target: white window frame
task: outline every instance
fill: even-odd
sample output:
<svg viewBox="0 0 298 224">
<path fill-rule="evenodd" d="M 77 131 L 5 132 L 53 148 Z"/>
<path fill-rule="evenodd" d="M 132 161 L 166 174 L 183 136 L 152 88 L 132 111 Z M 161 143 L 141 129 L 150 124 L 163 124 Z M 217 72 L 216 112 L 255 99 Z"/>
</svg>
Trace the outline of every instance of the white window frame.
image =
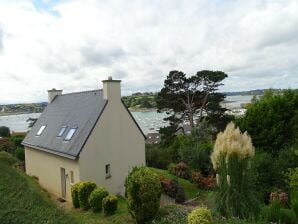
<svg viewBox="0 0 298 224">
<path fill-rule="evenodd" d="M 70 128 L 67 133 L 64 139 L 64 141 L 70 141 L 73 137 L 77 130 L 77 128 Z"/>
<path fill-rule="evenodd" d="M 67 130 L 67 126 L 62 126 L 60 129 L 58 134 L 57 137 L 62 137 L 66 130 Z"/>
<path fill-rule="evenodd" d="M 46 125 L 42 125 L 39 129 L 37 133 L 36 132 L 36 136 L 41 136 L 41 135 L 45 129 L 46 127 Z"/>
</svg>

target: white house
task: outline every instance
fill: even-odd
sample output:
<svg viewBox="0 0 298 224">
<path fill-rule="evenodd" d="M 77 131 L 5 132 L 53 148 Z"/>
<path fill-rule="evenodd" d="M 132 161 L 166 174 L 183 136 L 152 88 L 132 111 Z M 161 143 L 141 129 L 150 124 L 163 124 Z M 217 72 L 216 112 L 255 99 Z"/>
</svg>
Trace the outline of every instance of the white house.
<svg viewBox="0 0 298 224">
<path fill-rule="evenodd" d="M 106 187 L 111 193 L 120 194 L 124 193 L 124 180 L 133 166 L 145 165 L 145 136 L 129 111 L 121 100 L 121 95 L 120 80 L 113 80 L 111 79 L 103 81 L 103 89 L 65 94 L 62 95 L 62 90 L 57 90 L 53 89 L 48 91 L 49 104 L 41 115 L 25 138 L 22 143 L 25 147 L 25 152 L 26 174 L 37 177 L 41 186 L 56 196 L 71 200 L 71 184 L 86 180 L 95 181 L 98 185 Z"/>
</svg>

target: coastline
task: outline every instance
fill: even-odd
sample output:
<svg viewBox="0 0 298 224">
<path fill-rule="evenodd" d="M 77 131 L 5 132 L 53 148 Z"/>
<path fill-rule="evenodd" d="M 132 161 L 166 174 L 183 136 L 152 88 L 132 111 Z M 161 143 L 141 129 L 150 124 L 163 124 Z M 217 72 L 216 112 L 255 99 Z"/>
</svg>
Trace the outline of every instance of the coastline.
<svg viewBox="0 0 298 224">
<path fill-rule="evenodd" d="M 0 112 L 0 117 L 8 116 L 17 115 L 30 114 L 43 113 L 41 112 Z"/>
</svg>

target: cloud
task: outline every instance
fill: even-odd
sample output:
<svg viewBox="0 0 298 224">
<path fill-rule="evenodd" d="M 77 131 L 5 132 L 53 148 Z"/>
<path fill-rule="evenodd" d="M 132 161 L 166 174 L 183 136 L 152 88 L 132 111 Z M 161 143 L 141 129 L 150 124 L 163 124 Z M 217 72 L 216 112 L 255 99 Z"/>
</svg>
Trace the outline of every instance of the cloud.
<svg viewBox="0 0 298 224">
<path fill-rule="evenodd" d="M 111 75 L 115 78 L 122 79 L 123 94 L 129 94 L 136 91 L 158 91 L 162 86 L 165 78 L 171 70 L 181 70 L 190 75 L 204 69 L 225 71 L 229 75 L 221 91 L 235 91 L 269 87 L 280 88 L 298 88 L 298 64 L 296 53 L 298 49 L 298 2 L 294 0 L 284 1 L 251 1 L 229 0 L 225 1 L 195 0 L 184 1 L 176 0 L 153 1 L 139 0 L 124 1 L 70 0 L 66 1 L 28 0 L 9 0 L 0 2 L 0 79 L 3 84 L 0 89 L 0 103 L 29 102 L 45 101 L 47 97 L 46 90 L 54 87 L 63 89 L 67 92 L 101 88 L 101 81 Z"/>
</svg>

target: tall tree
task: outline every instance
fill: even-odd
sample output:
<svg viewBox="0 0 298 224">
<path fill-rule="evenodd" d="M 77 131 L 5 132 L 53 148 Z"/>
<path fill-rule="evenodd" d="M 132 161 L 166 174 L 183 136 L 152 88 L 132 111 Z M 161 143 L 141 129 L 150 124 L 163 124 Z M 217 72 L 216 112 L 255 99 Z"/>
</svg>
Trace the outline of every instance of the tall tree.
<svg viewBox="0 0 298 224">
<path fill-rule="evenodd" d="M 195 126 L 195 117 L 197 118 L 197 122 L 201 122 L 204 117 L 210 119 L 214 117 L 220 118 L 224 113 L 225 109 L 221 107 L 219 103 L 225 98 L 225 95 L 217 92 L 219 86 L 223 85 L 222 82 L 227 76 L 224 72 L 203 70 L 190 77 L 186 77 L 186 74 L 180 71 L 171 71 L 164 82 L 164 86 L 158 94 L 157 99 L 157 105 L 158 111 L 166 111 L 169 116 L 164 119 L 169 122 L 172 130 L 177 129 L 180 123 L 187 120 L 192 128 Z"/>
</svg>

